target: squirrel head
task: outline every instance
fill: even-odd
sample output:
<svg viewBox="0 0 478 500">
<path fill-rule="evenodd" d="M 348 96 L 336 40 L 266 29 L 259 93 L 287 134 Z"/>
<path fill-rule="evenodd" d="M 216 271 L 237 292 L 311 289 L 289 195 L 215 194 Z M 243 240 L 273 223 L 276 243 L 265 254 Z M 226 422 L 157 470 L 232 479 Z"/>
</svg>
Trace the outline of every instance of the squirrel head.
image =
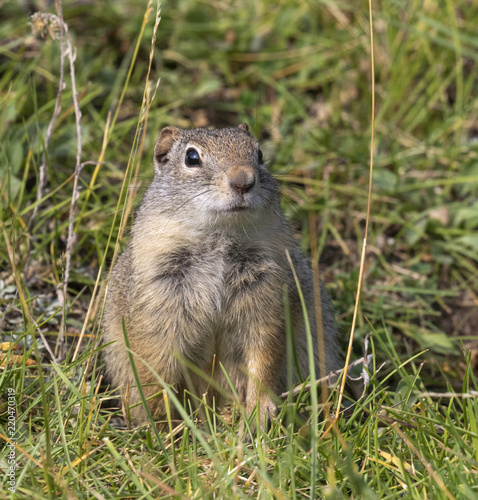
<svg viewBox="0 0 478 500">
<path fill-rule="evenodd" d="M 251 135 L 245 123 L 236 128 L 187 130 L 174 127 L 166 127 L 160 133 L 154 149 L 154 158 L 155 178 L 153 182 L 155 193 L 163 198 L 164 204 L 173 209 L 185 211 L 195 218 L 201 215 L 233 217 L 258 215 L 277 200 L 277 183 L 265 166 L 257 140 Z"/>
</svg>

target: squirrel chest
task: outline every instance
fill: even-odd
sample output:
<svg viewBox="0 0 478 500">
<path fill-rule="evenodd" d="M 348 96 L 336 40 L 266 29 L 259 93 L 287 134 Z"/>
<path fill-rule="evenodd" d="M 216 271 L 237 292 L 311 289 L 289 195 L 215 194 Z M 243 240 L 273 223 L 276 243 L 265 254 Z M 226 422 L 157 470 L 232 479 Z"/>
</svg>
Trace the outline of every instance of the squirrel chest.
<svg viewBox="0 0 478 500">
<path fill-rule="evenodd" d="M 282 321 L 283 315 L 283 291 L 288 277 L 273 255 L 265 249 L 252 247 L 238 241 L 228 241 L 213 245 L 208 237 L 207 243 L 178 247 L 169 253 L 150 257 L 150 264 L 142 273 L 136 272 L 136 276 L 141 275 L 141 281 L 132 288 L 131 303 L 136 304 L 135 309 L 138 313 L 132 315 L 131 322 L 136 322 L 139 315 L 149 315 L 152 341 L 161 341 L 167 331 L 174 331 L 174 338 L 169 338 L 170 344 L 175 344 L 180 354 L 195 363 L 209 364 L 213 355 L 219 359 L 232 354 L 235 359 L 245 357 L 243 346 L 247 345 L 249 335 L 257 334 L 261 324 Z M 135 261 L 133 256 L 133 271 L 135 268 Z"/>
</svg>

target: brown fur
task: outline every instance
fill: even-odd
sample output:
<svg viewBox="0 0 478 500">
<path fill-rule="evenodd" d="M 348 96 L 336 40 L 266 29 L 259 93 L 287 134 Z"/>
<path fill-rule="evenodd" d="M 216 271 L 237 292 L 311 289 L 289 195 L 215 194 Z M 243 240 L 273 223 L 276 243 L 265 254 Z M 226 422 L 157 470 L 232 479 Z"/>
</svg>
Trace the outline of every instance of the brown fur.
<svg viewBox="0 0 478 500">
<path fill-rule="evenodd" d="M 279 205 L 277 183 L 258 158 L 258 144 L 244 124 L 237 128 L 181 130 L 170 126 L 162 130 L 155 147 L 155 177 L 136 216 L 130 243 L 115 265 L 109 285 L 104 321 L 104 343 L 115 342 L 105 347 L 107 371 L 114 385 L 121 388 L 130 385 L 130 404 L 140 402 L 121 330 L 123 317 L 132 350 L 152 367 L 166 383 L 176 385 L 181 401 L 183 389 L 193 389 L 200 397 L 208 389 L 208 380 L 195 375 L 186 365 L 192 364 L 213 377 L 219 386 L 227 388 L 227 383 L 219 364 L 224 366 L 248 412 L 252 412 L 259 400 L 261 420 L 276 410 L 270 394 L 285 391 L 287 382 L 285 318 L 283 292 L 287 285 L 297 354 L 302 375 L 307 376 L 309 369 L 305 325 L 296 285 L 285 252 L 290 253 L 306 301 L 315 346 L 316 336 L 312 275 L 307 261 L 295 244 Z M 326 291 L 321 289 L 326 371 L 339 369 L 340 359 L 335 322 Z M 155 376 L 137 357 L 135 362 L 146 397 L 157 393 L 161 388 Z M 193 147 L 201 159 L 201 166 L 186 166 L 186 153 Z M 154 414 L 164 414 L 162 399 L 157 397 L 149 403 Z M 145 420 L 144 410 L 140 404 L 132 412 L 136 424 Z M 316 348 L 315 363 L 319 377 L 319 356 Z M 209 399 L 218 393 L 208 390 Z"/>
</svg>

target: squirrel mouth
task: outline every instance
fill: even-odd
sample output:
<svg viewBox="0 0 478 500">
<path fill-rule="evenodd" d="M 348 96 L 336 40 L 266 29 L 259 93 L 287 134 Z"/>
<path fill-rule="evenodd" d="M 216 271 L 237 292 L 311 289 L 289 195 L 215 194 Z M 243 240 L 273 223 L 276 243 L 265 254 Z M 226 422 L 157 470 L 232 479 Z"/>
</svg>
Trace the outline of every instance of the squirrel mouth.
<svg viewBox="0 0 478 500">
<path fill-rule="evenodd" d="M 245 200 L 243 196 L 238 199 L 232 200 L 226 205 L 225 210 L 230 213 L 237 213 L 246 211 L 251 209 L 251 200 L 246 199 Z"/>
<path fill-rule="evenodd" d="M 249 209 L 249 207 L 241 205 L 236 205 L 238 206 L 233 206 L 228 208 L 227 211 L 231 213 L 236 213 L 243 212 Z"/>
<path fill-rule="evenodd" d="M 253 210 L 256 205 L 254 198 L 247 194 L 245 195 L 236 196 L 230 197 L 228 201 L 223 206 L 223 211 L 227 213 L 234 213 L 234 214 Z"/>
</svg>

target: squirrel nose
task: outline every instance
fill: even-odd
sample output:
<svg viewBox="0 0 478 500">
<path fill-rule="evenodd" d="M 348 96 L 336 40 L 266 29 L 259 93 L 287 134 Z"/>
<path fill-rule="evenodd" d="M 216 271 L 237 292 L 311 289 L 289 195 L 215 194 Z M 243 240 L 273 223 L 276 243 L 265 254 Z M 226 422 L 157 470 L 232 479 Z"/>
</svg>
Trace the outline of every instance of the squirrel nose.
<svg viewBox="0 0 478 500">
<path fill-rule="evenodd" d="M 230 187 L 235 191 L 240 194 L 244 194 L 248 192 L 252 189 L 256 182 L 255 173 L 252 167 L 248 166 L 234 166 L 229 168 L 226 173 Z"/>
</svg>

